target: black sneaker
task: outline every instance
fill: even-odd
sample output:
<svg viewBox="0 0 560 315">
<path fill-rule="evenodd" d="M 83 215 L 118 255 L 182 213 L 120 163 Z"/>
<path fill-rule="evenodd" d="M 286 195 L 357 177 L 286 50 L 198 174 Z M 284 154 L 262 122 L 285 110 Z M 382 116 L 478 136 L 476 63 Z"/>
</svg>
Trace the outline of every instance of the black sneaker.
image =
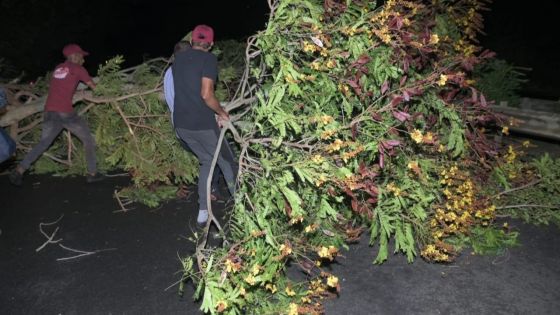
<svg viewBox="0 0 560 315">
<path fill-rule="evenodd" d="M 12 185 L 19 186 L 23 185 L 22 184 L 23 178 L 23 174 L 19 173 L 16 169 L 14 169 L 10 172 L 9 177 L 9 181 L 10 181 Z"/>
<path fill-rule="evenodd" d="M 86 182 L 89 183 L 93 183 L 101 181 L 105 179 L 106 177 L 106 176 L 98 172 L 93 175 L 89 174 L 86 177 Z"/>
</svg>

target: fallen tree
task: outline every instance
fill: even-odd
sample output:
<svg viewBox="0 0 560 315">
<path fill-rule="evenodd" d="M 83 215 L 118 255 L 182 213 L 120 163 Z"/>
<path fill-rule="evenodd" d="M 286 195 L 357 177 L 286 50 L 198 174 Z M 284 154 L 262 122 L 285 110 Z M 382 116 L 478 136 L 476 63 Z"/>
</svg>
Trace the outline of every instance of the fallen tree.
<svg viewBox="0 0 560 315">
<path fill-rule="evenodd" d="M 516 233 L 495 224 L 497 215 L 520 216 L 519 209 L 540 209 L 545 222 L 556 222 L 557 199 L 543 200 L 542 190 L 558 193 L 558 174 L 545 171 L 557 162 L 543 161 L 530 165 L 519 162 L 519 153 L 513 146 L 504 152 L 490 139 L 497 132 L 507 133 L 508 123 L 490 109 L 487 98 L 473 85 L 472 69 L 494 56 L 477 46 L 476 35 L 482 28 L 481 14 L 486 1 L 466 0 L 440 1 L 411 1 L 389 0 L 379 7 L 375 1 L 271 0 L 268 27 L 248 40 L 242 72 L 237 74 L 238 89 L 229 89 L 224 101 L 233 118 L 220 137 L 223 141 L 227 131 L 238 144 L 240 170 L 238 195 L 226 222 L 220 222 L 210 210 L 210 221 L 198 236 L 195 256 L 183 258 L 184 280 L 191 279 L 197 284 L 196 297 L 202 300 L 201 309 L 206 313 L 253 314 L 321 314 L 321 299 L 337 295 L 341 288 L 338 278 L 322 267 L 336 260 L 341 249 L 367 231 L 377 253 L 376 264 L 387 260 L 390 252 L 405 254 L 410 262 L 418 257 L 435 262 L 451 262 L 466 245 L 483 254 L 514 244 Z M 100 67 L 98 90 L 79 105 L 95 131 L 104 167 L 126 169 L 132 176 L 134 187 L 117 194 L 152 205 L 177 193 L 177 186 L 192 182 L 196 174 L 195 159 L 178 147 L 158 90 L 166 62 L 146 63 L 123 73 L 119 57 Z M 83 172 L 83 158 L 71 138 L 65 138 L 51 149 L 64 167 L 45 157 L 35 168 L 60 172 Z M 211 249 L 205 246 L 211 223 L 216 224 L 224 239 L 224 247 Z M 304 283 L 289 279 L 284 271 L 292 263 L 308 275 Z M 38 133 L 29 133 L 35 126 L 17 134 L 21 145 L 34 141 Z M 18 129 L 37 122 L 35 114 L 18 121 Z M 516 194 L 527 188 L 535 189 L 527 194 Z M 512 201 L 511 195 L 522 196 Z M 104 101 L 94 105 L 95 99 Z"/>
</svg>

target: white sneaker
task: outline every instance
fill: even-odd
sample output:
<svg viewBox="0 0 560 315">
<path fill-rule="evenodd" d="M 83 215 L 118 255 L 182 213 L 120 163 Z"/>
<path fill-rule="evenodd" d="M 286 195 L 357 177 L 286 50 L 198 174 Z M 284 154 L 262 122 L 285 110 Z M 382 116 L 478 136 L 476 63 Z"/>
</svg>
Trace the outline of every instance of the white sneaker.
<svg viewBox="0 0 560 315">
<path fill-rule="evenodd" d="M 205 225 L 208 219 L 208 210 L 199 210 L 198 216 L 197 219 L 197 223 L 200 225 Z"/>
</svg>

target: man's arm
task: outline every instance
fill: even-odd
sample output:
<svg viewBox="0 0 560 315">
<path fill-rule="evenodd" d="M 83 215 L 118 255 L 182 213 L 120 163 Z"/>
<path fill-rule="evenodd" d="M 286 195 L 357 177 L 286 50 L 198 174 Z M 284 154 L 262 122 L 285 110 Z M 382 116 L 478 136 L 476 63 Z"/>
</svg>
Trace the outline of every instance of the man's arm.
<svg viewBox="0 0 560 315">
<path fill-rule="evenodd" d="M 201 96 L 205 102 L 207 106 L 211 108 L 222 120 L 229 120 L 229 116 L 227 112 L 222 108 L 214 93 L 214 81 L 209 78 L 203 77 L 202 79 Z"/>
<path fill-rule="evenodd" d="M 89 81 L 85 83 L 90 89 L 94 90 L 96 88 L 96 84 L 92 81 Z"/>
</svg>

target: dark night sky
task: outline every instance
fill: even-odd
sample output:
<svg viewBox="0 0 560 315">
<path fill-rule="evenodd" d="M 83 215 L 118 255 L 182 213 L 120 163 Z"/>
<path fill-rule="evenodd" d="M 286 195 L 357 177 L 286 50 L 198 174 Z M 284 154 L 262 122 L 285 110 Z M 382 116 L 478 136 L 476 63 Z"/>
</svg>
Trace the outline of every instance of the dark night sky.
<svg viewBox="0 0 560 315">
<path fill-rule="evenodd" d="M 74 0 L 0 0 L 0 57 L 5 57 L 21 68 L 27 68 L 27 72 L 38 75 L 50 70 L 62 58 L 60 50 L 67 42 L 76 42 L 91 52 L 86 65 L 90 71 L 95 72 L 99 63 L 117 54 L 124 55 L 128 65 L 134 65 L 149 57 L 169 56 L 175 43 L 196 25 L 203 23 L 214 27 L 217 39 L 242 39 L 264 28 L 268 15 L 267 0 L 215 1 L 161 0 L 100 0 L 96 1 Z M 557 20 L 558 6 L 555 1 L 535 0 L 521 4 L 503 0 L 495 0 L 486 16 L 486 31 L 488 35 L 480 37 L 484 46 L 497 52 L 498 56 L 520 66 L 532 68 L 527 77 L 533 81 L 526 93 L 559 98 L 560 85 L 556 74 L 552 69 L 560 70 L 560 62 L 557 56 L 560 45 Z"/>
</svg>

